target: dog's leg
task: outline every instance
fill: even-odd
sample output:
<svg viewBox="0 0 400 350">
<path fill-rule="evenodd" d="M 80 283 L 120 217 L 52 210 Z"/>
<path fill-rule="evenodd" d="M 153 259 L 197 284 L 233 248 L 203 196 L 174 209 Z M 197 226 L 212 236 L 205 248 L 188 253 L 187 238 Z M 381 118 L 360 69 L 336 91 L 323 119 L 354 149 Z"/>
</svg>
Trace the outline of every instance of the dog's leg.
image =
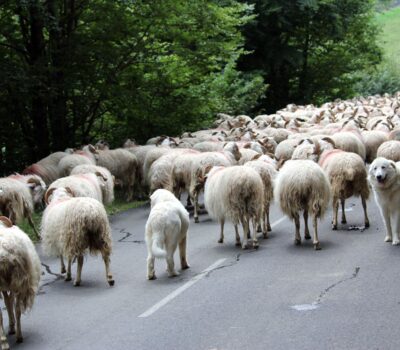
<svg viewBox="0 0 400 350">
<path fill-rule="evenodd" d="M 297 212 L 294 217 L 295 225 L 295 230 L 296 228 L 295 235 L 295 245 L 300 245 L 301 243 L 300 226 L 300 220 L 299 215 Z"/>
<path fill-rule="evenodd" d="M 315 214 L 313 217 L 314 235 L 314 241 L 313 239 L 314 248 L 315 250 L 319 250 L 321 249 L 318 237 L 317 226 L 317 218 Z"/>
<path fill-rule="evenodd" d="M 220 225 L 220 239 L 219 237 L 218 243 L 223 243 L 224 239 L 224 221 L 226 220 L 222 219 L 221 218 Z"/>
<path fill-rule="evenodd" d="M 310 232 L 309 234 L 308 219 L 308 213 L 307 209 L 305 209 L 303 215 L 305 225 L 304 234 L 304 238 L 308 240 L 309 239 L 311 239 Z"/>
<path fill-rule="evenodd" d="M 362 204 L 364 213 L 365 223 L 365 227 L 368 228 L 370 226 L 368 217 L 367 212 L 367 207 L 365 198 L 362 195 Z"/>
<path fill-rule="evenodd" d="M 391 242 L 392 240 L 392 230 L 391 225 L 390 212 L 389 208 L 385 207 L 382 207 L 382 210 L 381 210 L 383 218 L 385 223 L 386 229 L 386 236 L 384 241 L 387 242 Z"/>
<path fill-rule="evenodd" d="M 333 211 L 332 228 L 332 230 L 337 230 L 338 215 L 339 205 L 338 198 L 335 196 L 334 196 L 332 201 Z"/>
<path fill-rule="evenodd" d="M 185 237 L 180 241 L 179 245 L 179 249 L 181 266 L 182 270 L 187 269 L 190 267 L 188 263 L 187 262 L 186 255 L 187 239 L 185 234 Z"/>
<path fill-rule="evenodd" d="M 147 258 L 147 276 L 148 280 L 152 280 L 156 279 L 155 270 L 154 268 L 155 258 L 152 254 L 149 254 Z"/>
<path fill-rule="evenodd" d="M 168 254 L 166 258 L 167 264 L 167 270 L 169 277 L 174 277 L 179 275 L 179 274 L 176 270 L 175 272 L 175 268 L 173 256 L 174 255 Z M 176 249 L 171 250 L 174 252 L 175 250 Z"/>
<path fill-rule="evenodd" d="M 342 215 L 341 223 L 344 224 L 348 223 L 347 222 L 345 214 L 345 200 L 344 198 L 340 198 L 341 203 Z"/>
</svg>

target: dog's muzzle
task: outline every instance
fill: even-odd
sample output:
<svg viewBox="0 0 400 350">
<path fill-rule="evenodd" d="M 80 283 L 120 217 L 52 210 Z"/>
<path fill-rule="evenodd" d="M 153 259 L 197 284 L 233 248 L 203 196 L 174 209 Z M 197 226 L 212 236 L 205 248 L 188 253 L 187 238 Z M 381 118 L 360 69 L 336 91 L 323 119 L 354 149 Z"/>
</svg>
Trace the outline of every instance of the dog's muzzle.
<svg viewBox="0 0 400 350">
<path fill-rule="evenodd" d="M 376 178 L 379 184 L 380 182 L 380 184 L 384 183 L 385 179 L 385 177 L 381 175 L 377 175 Z"/>
</svg>

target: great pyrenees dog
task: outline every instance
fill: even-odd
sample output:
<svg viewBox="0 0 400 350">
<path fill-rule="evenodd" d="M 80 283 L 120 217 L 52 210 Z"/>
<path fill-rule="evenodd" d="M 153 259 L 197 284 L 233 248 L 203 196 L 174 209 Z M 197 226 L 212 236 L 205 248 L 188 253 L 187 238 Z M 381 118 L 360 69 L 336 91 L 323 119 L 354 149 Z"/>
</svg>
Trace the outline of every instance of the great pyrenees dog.
<svg viewBox="0 0 400 350">
<path fill-rule="evenodd" d="M 150 281 L 156 278 L 154 266 L 155 258 L 165 258 L 167 262 L 167 271 L 170 278 L 179 274 L 175 271 L 174 264 L 174 253 L 179 243 L 180 262 L 182 270 L 189 268 L 186 258 L 187 232 L 189 225 L 189 214 L 181 203 L 172 193 L 167 190 L 161 189 L 157 189 L 151 196 L 151 211 L 146 224 L 145 233 L 145 239 L 147 246 L 148 253 L 147 262 L 147 277 Z"/>
<path fill-rule="evenodd" d="M 369 169 L 369 181 L 372 185 L 376 200 L 380 208 L 381 213 L 385 223 L 386 229 L 386 233 L 385 242 L 392 242 L 393 245 L 398 245 L 400 242 L 399 238 L 400 228 L 400 166 L 393 161 L 380 157 L 374 160 Z"/>
</svg>

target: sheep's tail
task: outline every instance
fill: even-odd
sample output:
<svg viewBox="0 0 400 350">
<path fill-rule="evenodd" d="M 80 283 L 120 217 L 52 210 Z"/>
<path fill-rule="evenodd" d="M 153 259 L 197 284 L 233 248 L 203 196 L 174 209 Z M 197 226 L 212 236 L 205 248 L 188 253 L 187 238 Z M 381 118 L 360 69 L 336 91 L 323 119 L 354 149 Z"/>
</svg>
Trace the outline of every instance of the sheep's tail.
<svg viewBox="0 0 400 350">
<path fill-rule="evenodd" d="M 165 249 L 164 248 L 164 243 L 162 239 L 161 235 L 156 233 L 153 237 L 152 247 L 152 251 L 153 255 L 157 258 L 165 258 L 167 254 Z"/>
<path fill-rule="evenodd" d="M 347 181 L 353 181 L 355 176 L 355 172 L 353 168 L 347 168 L 345 171 L 345 177 Z"/>
</svg>

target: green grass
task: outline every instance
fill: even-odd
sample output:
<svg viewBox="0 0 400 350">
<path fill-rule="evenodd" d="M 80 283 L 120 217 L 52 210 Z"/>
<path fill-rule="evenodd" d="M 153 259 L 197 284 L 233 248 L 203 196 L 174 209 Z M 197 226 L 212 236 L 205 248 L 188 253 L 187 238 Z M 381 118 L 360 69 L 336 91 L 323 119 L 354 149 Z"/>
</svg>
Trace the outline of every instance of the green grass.
<svg viewBox="0 0 400 350">
<path fill-rule="evenodd" d="M 396 7 L 392 9 L 381 13 L 376 16 L 377 23 L 382 27 L 382 31 L 380 43 L 379 43 L 382 48 L 384 52 L 384 60 L 391 65 L 395 65 L 400 72 L 400 7 Z"/>
<path fill-rule="evenodd" d="M 120 212 L 139 207 L 145 204 L 147 201 L 139 201 L 127 202 L 117 196 L 113 203 L 105 206 L 108 215 L 114 215 Z M 30 238 L 35 242 L 39 241 L 39 237 L 35 234 L 33 228 L 29 224 L 27 220 L 24 220 L 21 224 L 17 225 L 26 233 L 27 233 Z M 42 216 L 42 212 L 32 214 L 33 218 L 34 224 L 38 232 L 40 229 L 40 224 Z"/>
</svg>

